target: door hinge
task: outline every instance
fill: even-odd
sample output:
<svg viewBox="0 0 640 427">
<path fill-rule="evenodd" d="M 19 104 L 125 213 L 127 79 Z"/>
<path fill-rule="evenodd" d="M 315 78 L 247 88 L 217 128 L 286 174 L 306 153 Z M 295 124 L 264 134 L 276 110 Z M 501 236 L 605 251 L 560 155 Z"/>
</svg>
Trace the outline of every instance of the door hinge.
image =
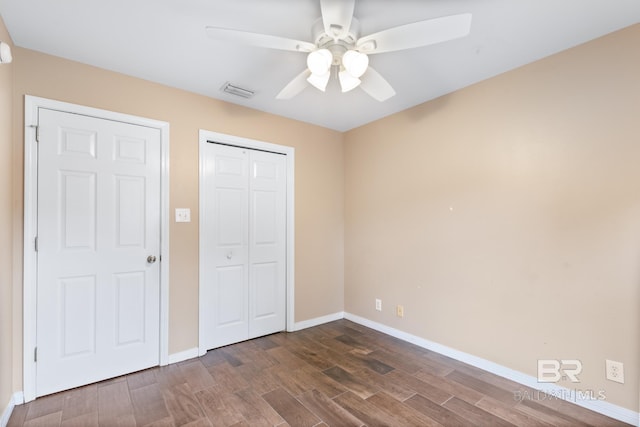
<svg viewBox="0 0 640 427">
<path fill-rule="evenodd" d="M 35 347 L 34 350 L 34 362 L 37 362 L 37 347 Z"/>
<path fill-rule="evenodd" d="M 38 251 L 38 238 L 36 235 L 34 242 L 34 248 L 37 253 Z"/>
<path fill-rule="evenodd" d="M 28 127 L 34 128 L 35 132 L 35 138 L 36 142 L 39 142 L 39 125 L 29 125 Z"/>
</svg>

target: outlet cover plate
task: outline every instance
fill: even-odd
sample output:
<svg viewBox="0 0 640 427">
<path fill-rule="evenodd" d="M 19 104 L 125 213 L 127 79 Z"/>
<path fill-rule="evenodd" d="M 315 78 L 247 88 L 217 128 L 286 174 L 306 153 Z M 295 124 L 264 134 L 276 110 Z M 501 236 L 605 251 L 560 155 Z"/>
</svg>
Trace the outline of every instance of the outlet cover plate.
<svg viewBox="0 0 640 427">
<path fill-rule="evenodd" d="M 624 384 L 624 366 L 622 362 L 613 361 L 608 359 L 604 362 L 606 362 L 606 378 L 612 381 Z"/>
</svg>

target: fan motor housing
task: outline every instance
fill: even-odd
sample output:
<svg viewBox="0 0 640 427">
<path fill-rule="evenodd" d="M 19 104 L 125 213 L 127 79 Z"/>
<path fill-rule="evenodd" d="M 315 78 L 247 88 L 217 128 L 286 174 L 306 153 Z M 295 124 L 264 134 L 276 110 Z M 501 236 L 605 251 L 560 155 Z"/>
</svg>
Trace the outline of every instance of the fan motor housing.
<svg viewBox="0 0 640 427">
<path fill-rule="evenodd" d="M 336 39 L 325 32 L 323 18 L 316 20 L 312 27 L 312 37 L 314 42 L 318 48 L 325 48 L 331 51 L 334 59 L 333 61 L 333 65 L 339 65 L 341 62 L 341 58 L 346 51 L 355 47 L 355 44 L 360 35 L 360 26 L 358 20 L 354 17 L 352 20 L 350 27 L 346 36 Z"/>
</svg>

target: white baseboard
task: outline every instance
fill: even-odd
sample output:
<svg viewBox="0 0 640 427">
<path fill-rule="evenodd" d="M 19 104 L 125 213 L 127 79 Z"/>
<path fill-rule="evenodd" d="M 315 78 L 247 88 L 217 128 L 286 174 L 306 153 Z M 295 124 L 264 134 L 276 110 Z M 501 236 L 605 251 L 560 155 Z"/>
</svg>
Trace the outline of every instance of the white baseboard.
<svg viewBox="0 0 640 427">
<path fill-rule="evenodd" d="M 330 322 L 338 320 L 343 319 L 345 314 L 346 313 L 342 312 L 335 313 L 316 318 L 294 323 L 294 327 L 292 332 L 297 331 Z"/>
<path fill-rule="evenodd" d="M 343 317 L 346 319 L 418 346 L 452 358 L 534 389 L 542 391 L 590 410 L 627 423 L 636 426 L 640 426 L 640 413 L 612 404 L 603 400 L 580 399 L 574 391 L 556 385 L 542 384 L 538 382 L 537 378 L 503 366 L 490 361 L 416 336 L 353 314 L 345 312 Z"/>
<path fill-rule="evenodd" d="M 18 391 L 20 392 L 15 392 L 13 396 L 13 400 L 15 405 L 20 405 L 24 403 L 25 403 L 24 394 L 22 391 Z"/>
<path fill-rule="evenodd" d="M 8 423 L 14 409 L 16 405 L 23 404 L 24 402 L 24 397 L 22 392 L 15 392 L 11 397 L 9 402 L 3 412 L 0 418 L 0 427 L 6 427 Z"/>
<path fill-rule="evenodd" d="M 170 354 L 168 357 L 168 364 L 172 364 L 199 357 L 199 349 L 197 347 L 176 353 Z"/>
<path fill-rule="evenodd" d="M 8 423 L 10 417 L 12 413 L 15 406 L 15 405 L 14 401 L 12 396 L 8 404 L 2 413 L 2 415 L 0 418 L 0 427 L 6 427 Z"/>
</svg>

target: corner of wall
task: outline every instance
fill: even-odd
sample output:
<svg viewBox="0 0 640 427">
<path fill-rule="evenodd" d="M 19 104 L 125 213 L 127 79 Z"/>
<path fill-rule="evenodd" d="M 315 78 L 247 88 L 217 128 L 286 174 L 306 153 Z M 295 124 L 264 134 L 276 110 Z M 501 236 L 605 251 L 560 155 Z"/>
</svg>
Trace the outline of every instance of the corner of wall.
<svg viewBox="0 0 640 427">
<path fill-rule="evenodd" d="M 13 332 L 14 328 L 13 319 L 12 293 L 13 285 L 13 211 L 11 207 L 13 203 L 13 166 L 12 162 L 13 136 L 12 126 L 13 116 L 14 65 L 10 63 L 0 64 L 0 206 L 7 206 L 0 211 L 0 244 L 3 255 L 0 259 L 0 405 L 10 402 L 1 414 L 0 425 L 6 425 L 14 405 L 13 386 Z M 0 41 L 7 43 L 14 50 L 14 44 L 1 16 L 0 17 Z"/>
</svg>

